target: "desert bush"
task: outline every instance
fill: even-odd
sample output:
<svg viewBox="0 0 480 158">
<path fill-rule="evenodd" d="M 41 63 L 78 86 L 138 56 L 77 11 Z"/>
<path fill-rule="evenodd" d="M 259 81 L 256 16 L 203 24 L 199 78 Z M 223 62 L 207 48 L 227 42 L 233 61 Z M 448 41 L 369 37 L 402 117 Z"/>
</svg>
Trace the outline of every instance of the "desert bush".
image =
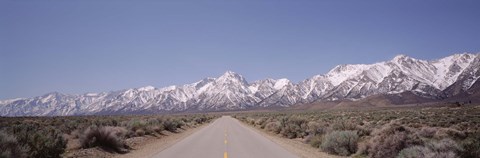
<svg viewBox="0 0 480 158">
<path fill-rule="evenodd" d="M 425 154 L 431 152 L 428 149 L 422 146 L 411 146 L 413 147 L 406 148 L 400 151 L 398 156 L 396 157 L 399 158 L 425 158 L 426 156 Z"/>
<path fill-rule="evenodd" d="M 183 121 L 181 120 L 175 120 L 173 121 L 177 121 L 177 128 L 181 128 L 187 124 Z"/>
<path fill-rule="evenodd" d="M 132 131 L 135 131 L 139 129 L 143 129 L 147 126 L 147 122 L 142 120 L 135 120 L 137 119 L 130 121 L 127 126 L 128 129 Z"/>
<path fill-rule="evenodd" d="M 279 133 L 283 136 L 292 139 L 290 138 L 295 138 L 296 136 L 296 131 L 301 129 L 300 128 L 300 127 L 294 124 L 286 124 Z"/>
<path fill-rule="evenodd" d="M 358 136 L 356 132 L 357 131 L 333 131 L 333 132 L 326 134 L 322 143 L 321 144 L 321 149 L 326 152 L 329 153 L 344 156 L 348 156 L 356 152 L 357 150 L 357 145 L 359 137 Z"/>
<path fill-rule="evenodd" d="M 265 129 L 265 122 L 267 121 L 267 117 L 261 117 L 255 120 L 255 125 L 258 126 L 263 129 L 264 127 Z"/>
<path fill-rule="evenodd" d="M 147 133 L 142 129 L 137 129 L 135 132 L 136 136 L 143 136 Z"/>
<path fill-rule="evenodd" d="M 446 153 L 451 153 L 458 154 L 462 152 L 463 148 L 451 139 L 447 138 L 446 138 L 439 141 L 432 141 L 426 144 L 426 146 L 438 155 L 452 155 Z"/>
<path fill-rule="evenodd" d="M 164 129 L 163 125 L 161 126 L 157 125 L 153 125 L 151 126 L 147 126 L 146 131 L 150 131 L 152 133 L 161 133 Z"/>
<path fill-rule="evenodd" d="M 16 137 L 9 135 L 3 131 L 0 131 L 0 158 L 23 158 L 27 157 L 28 148 L 18 143 Z"/>
<path fill-rule="evenodd" d="M 447 128 L 439 128 L 436 132 L 434 136 L 434 138 L 438 139 L 451 138 L 458 139 L 462 139 L 466 138 L 466 133 L 461 131 L 455 130 L 457 129 Z"/>
<path fill-rule="evenodd" d="M 254 118 L 248 117 L 247 116 L 246 121 L 247 123 L 253 125 L 254 125 L 256 120 Z"/>
<path fill-rule="evenodd" d="M 433 141 L 426 144 L 426 146 L 413 146 L 402 150 L 397 157 L 398 158 L 450 158 L 454 158 L 459 157 L 458 155 L 462 150 L 462 149 L 457 143 L 450 139 L 443 139 L 439 141 Z"/>
<path fill-rule="evenodd" d="M 270 122 L 266 124 L 265 129 L 270 132 L 272 132 L 276 134 L 280 133 L 281 129 L 280 122 L 276 121 L 272 122 Z"/>
<path fill-rule="evenodd" d="M 198 124 L 201 124 L 207 121 L 208 120 L 204 117 L 206 116 L 201 116 L 203 117 L 197 117 L 193 120 Z"/>
<path fill-rule="evenodd" d="M 335 130 L 339 131 L 340 130 L 357 130 L 357 125 L 345 120 L 339 120 L 335 122 L 332 125 L 332 129 Z"/>
<path fill-rule="evenodd" d="M 164 129 L 171 132 L 175 132 L 177 131 L 177 127 L 178 127 L 177 121 L 171 120 L 172 119 L 168 119 L 163 122 Z"/>
<path fill-rule="evenodd" d="M 467 138 L 461 141 L 460 145 L 462 146 L 463 150 L 461 154 L 460 153 L 461 157 L 468 158 L 479 158 L 480 156 L 480 132 L 475 132 L 477 133 L 470 133 Z"/>
<path fill-rule="evenodd" d="M 369 157 L 376 158 L 394 157 L 398 155 L 398 154 L 402 149 L 416 145 L 420 145 L 424 142 L 410 129 L 406 127 L 399 125 L 395 123 L 385 124 L 384 127 L 377 131 L 374 131 L 374 136 L 369 141 L 367 145 L 367 151 Z"/>
<path fill-rule="evenodd" d="M 89 148 L 97 146 L 99 146 L 103 148 L 109 149 L 119 153 L 123 153 L 127 152 L 128 147 L 126 145 L 124 141 L 126 132 L 127 131 L 125 128 L 121 127 L 113 127 L 109 126 L 103 127 L 97 127 L 93 126 L 91 127 L 86 129 L 80 139 L 81 144 L 83 148 Z"/>
<path fill-rule="evenodd" d="M 307 126 L 308 121 L 305 119 L 300 117 L 294 116 L 291 117 L 286 119 L 284 119 L 281 121 L 281 126 L 283 121 L 283 124 L 282 129 L 280 132 L 284 137 L 292 139 L 293 138 L 302 138 L 307 135 L 307 132 L 306 131 L 308 127 Z"/>
<path fill-rule="evenodd" d="M 315 148 L 319 148 L 321 144 L 323 139 L 323 135 L 310 135 L 306 137 L 305 142 L 309 144 L 310 145 Z"/>
<path fill-rule="evenodd" d="M 79 129 L 77 129 L 73 130 L 70 134 L 70 136 L 71 136 L 75 139 L 79 138 L 81 135 L 81 133 Z"/>
<path fill-rule="evenodd" d="M 308 121 L 307 127 L 308 125 L 307 132 L 308 134 L 313 135 L 322 135 L 326 133 L 327 131 L 327 127 L 324 127 L 326 126 L 320 124 L 320 123 L 314 121 L 310 121 L 309 123 Z"/>
<path fill-rule="evenodd" d="M 418 135 L 426 138 L 432 138 L 434 136 L 438 129 L 434 127 L 422 127 L 418 132 L 417 131 Z"/>
<path fill-rule="evenodd" d="M 66 141 L 63 137 L 60 131 L 51 127 L 42 127 L 37 124 L 19 124 L 21 125 L 16 125 L 11 128 L 11 133 L 16 136 L 17 141 L 21 144 L 29 149 L 27 157 L 34 157 L 38 158 L 51 157 L 60 157 L 60 155 L 64 153 L 64 149 L 66 148 Z"/>
</svg>

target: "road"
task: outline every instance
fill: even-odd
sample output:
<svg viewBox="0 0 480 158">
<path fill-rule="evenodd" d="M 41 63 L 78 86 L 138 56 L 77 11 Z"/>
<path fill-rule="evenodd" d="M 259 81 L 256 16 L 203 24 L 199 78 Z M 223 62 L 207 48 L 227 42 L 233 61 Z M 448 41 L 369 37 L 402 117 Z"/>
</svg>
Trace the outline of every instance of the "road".
<svg viewBox="0 0 480 158">
<path fill-rule="evenodd" d="M 296 158 L 298 157 L 256 132 L 242 124 L 237 120 L 229 116 L 223 116 L 206 127 L 175 144 L 154 156 L 156 158 L 234 158 Z"/>
</svg>

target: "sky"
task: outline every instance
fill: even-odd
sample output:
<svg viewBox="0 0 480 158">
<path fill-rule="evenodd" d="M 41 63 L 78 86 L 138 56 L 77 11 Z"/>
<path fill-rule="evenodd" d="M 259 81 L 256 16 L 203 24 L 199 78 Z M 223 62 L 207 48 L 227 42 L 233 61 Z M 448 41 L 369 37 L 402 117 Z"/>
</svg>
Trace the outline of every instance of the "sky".
<svg viewBox="0 0 480 158">
<path fill-rule="evenodd" d="M 288 78 L 295 83 L 318 74 L 324 74 L 338 64 L 366 64 L 389 60 L 398 54 L 403 54 L 416 58 L 429 60 L 436 59 L 456 53 L 470 52 L 475 53 L 480 52 L 480 1 L 456 0 L 447 1 L 443 0 L 362 1 L 314 0 L 273 0 L 257 1 L 251 0 L 179 1 L 175 0 L 155 1 L 88 0 L 76 1 L 47 0 L 43 1 L 29 0 L 0 0 L 0 99 L 38 96 L 54 91 L 69 94 L 81 94 L 89 92 L 102 92 L 147 86 L 162 87 L 192 83 L 207 77 L 218 77 L 228 70 L 242 74 L 249 82 L 267 78 Z"/>
</svg>

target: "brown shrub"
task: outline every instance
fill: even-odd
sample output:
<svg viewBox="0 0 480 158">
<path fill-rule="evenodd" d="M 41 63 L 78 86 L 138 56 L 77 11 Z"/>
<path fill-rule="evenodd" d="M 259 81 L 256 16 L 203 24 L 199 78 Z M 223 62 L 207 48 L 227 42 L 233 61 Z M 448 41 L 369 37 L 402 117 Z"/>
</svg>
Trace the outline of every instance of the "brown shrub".
<svg viewBox="0 0 480 158">
<path fill-rule="evenodd" d="M 145 135 L 145 131 L 141 129 L 137 129 L 135 132 L 135 135 L 138 136 L 144 136 Z"/>
<path fill-rule="evenodd" d="M 423 143 L 421 139 L 410 129 L 406 127 L 399 125 L 395 123 L 390 123 L 385 125 L 382 129 L 374 132 L 373 136 L 369 141 L 367 145 L 367 152 L 369 157 L 376 158 L 395 157 L 402 149 L 416 145 L 419 145 Z"/>
<path fill-rule="evenodd" d="M 151 131 L 157 133 L 161 133 L 164 129 L 163 128 L 165 127 L 161 126 L 148 126 L 147 129 L 147 131 Z"/>
<path fill-rule="evenodd" d="M 419 136 L 427 138 L 432 138 L 435 134 L 437 132 L 438 128 L 432 127 L 422 127 L 417 133 Z"/>
<path fill-rule="evenodd" d="M 320 123 L 314 121 L 310 121 L 309 123 L 308 121 L 307 127 L 308 125 L 307 133 L 310 135 L 322 135 L 326 133 L 327 133 L 327 127 L 324 127 L 326 126 L 320 124 Z"/>
<path fill-rule="evenodd" d="M 121 127 L 115 127 L 108 126 L 104 127 L 90 127 L 86 129 L 80 139 L 81 144 L 83 148 L 89 148 L 97 146 L 112 150 L 119 153 L 124 153 L 128 151 L 126 145 L 124 141 L 127 130 L 125 128 Z"/>
<path fill-rule="evenodd" d="M 341 120 L 334 122 L 332 125 L 333 130 L 357 130 L 357 125 L 346 120 Z"/>
<path fill-rule="evenodd" d="M 267 131 L 272 132 L 276 134 L 280 133 L 281 129 L 281 127 L 280 122 L 276 121 L 272 122 L 270 122 L 266 124 L 265 128 Z"/>
<path fill-rule="evenodd" d="M 304 118 L 296 116 L 293 116 L 285 120 L 283 120 L 283 123 L 281 122 L 283 125 L 282 129 L 280 132 L 283 136 L 291 139 L 294 138 L 302 138 L 307 135 L 306 128 L 307 130 L 307 120 Z"/>
<path fill-rule="evenodd" d="M 302 131 L 301 127 L 296 124 L 286 124 L 282 129 L 280 132 L 281 135 L 285 137 L 290 139 L 300 137 L 304 135 L 301 135 L 301 129 Z"/>
<path fill-rule="evenodd" d="M 264 127 L 265 129 L 265 124 L 267 120 L 267 117 L 262 117 L 255 120 L 255 125 L 258 126 L 263 129 Z"/>
<path fill-rule="evenodd" d="M 459 131 L 455 129 L 447 128 L 439 128 L 436 132 L 434 136 L 434 138 L 438 139 L 451 138 L 458 139 L 462 139 L 466 138 L 466 136 L 465 132 Z"/>
<path fill-rule="evenodd" d="M 27 157 L 28 147 L 23 146 L 17 142 L 17 140 L 15 136 L 9 135 L 2 131 L 0 131 L 0 157 L 3 158 L 23 158 Z"/>
<path fill-rule="evenodd" d="M 323 137 L 323 135 L 310 135 L 305 138 L 305 143 L 309 144 L 313 147 L 315 148 L 319 148 L 322 143 Z"/>
</svg>

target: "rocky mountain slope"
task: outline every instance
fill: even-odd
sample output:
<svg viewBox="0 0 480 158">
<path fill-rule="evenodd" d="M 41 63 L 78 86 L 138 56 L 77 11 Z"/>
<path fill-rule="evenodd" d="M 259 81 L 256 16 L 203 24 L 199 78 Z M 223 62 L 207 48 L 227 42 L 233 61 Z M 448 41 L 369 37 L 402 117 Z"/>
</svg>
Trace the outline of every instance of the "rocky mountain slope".
<svg viewBox="0 0 480 158">
<path fill-rule="evenodd" d="M 64 115 L 109 114 L 136 113 L 178 112 L 191 111 L 212 111 L 235 110 L 263 107 L 288 107 L 318 101 L 328 101 L 347 100 L 354 101 L 381 94 L 393 95 L 407 92 L 427 100 L 439 100 L 461 96 L 468 96 L 472 94 L 478 94 L 478 80 L 480 76 L 480 54 L 465 54 L 456 54 L 440 59 L 431 61 L 416 59 L 403 55 L 399 55 L 389 61 L 371 64 L 341 65 L 337 66 L 325 74 L 314 76 L 298 83 L 293 83 L 287 79 L 266 79 L 248 83 L 244 77 L 236 73 L 229 71 L 217 78 L 206 78 L 198 82 L 181 86 L 173 86 L 162 88 L 157 88 L 150 86 L 110 92 L 94 93 L 89 93 L 78 95 L 68 95 L 55 92 L 32 98 L 24 98 L 5 100 L 0 101 L 0 116 L 31 116 Z"/>
</svg>

